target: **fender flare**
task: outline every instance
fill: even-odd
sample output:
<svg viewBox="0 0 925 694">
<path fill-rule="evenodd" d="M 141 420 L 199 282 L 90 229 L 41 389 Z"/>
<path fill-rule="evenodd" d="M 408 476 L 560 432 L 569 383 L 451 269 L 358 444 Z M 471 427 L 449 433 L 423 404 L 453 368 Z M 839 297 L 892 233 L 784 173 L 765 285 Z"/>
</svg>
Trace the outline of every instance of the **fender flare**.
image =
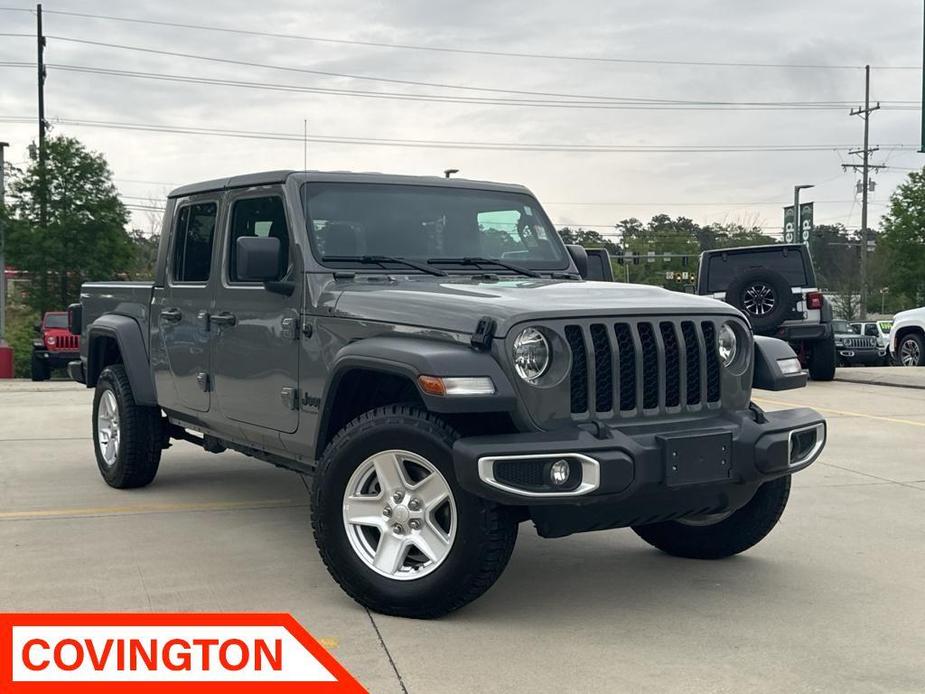
<svg viewBox="0 0 925 694">
<path fill-rule="evenodd" d="M 136 404 L 144 406 L 157 406 L 156 390 L 150 367 L 150 363 L 141 327 L 135 319 L 119 315 L 105 315 L 96 319 L 87 329 L 87 359 L 86 382 L 88 387 L 95 386 L 104 367 L 102 363 L 102 352 L 97 348 L 101 338 L 113 338 L 118 346 Z"/>
<path fill-rule="evenodd" d="M 413 383 L 428 410 L 439 413 L 515 412 L 517 408 L 516 394 L 507 376 L 493 356 L 489 353 L 474 350 L 467 345 L 416 337 L 381 336 L 363 339 L 346 345 L 335 354 L 320 402 L 320 416 L 316 442 L 324 438 L 341 380 L 350 370 L 359 369 L 382 372 L 407 378 Z M 431 395 L 422 391 L 416 377 L 421 375 L 452 377 L 485 376 L 492 378 L 495 388 L 494 395 L 449 397 Z"/>
</svg>

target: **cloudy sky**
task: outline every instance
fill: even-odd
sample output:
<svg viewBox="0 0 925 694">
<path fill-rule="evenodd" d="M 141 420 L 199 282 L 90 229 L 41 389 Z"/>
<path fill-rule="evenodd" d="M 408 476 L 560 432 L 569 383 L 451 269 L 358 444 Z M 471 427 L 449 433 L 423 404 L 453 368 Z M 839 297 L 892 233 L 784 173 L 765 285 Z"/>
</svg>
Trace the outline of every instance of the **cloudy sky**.
<svg viewBox="0 0 925 694">
<path fill-rule="evenodd" d="M 871 223 L 877 220 L 892 188 L 923 162 L 918 152 L 923 20 L 921 3 L 896 0 L 783 0 L 759 3 L 736 0 L 576 0 L 533 3 L 512 0 L 424 1 L 215 0 L 209 3 L 173 0 L 122 2 L 45 1 L 48 74 L 45 109 L 55 132 L 73 135 L 107 156 L 128 205 L 155 205 L 172 185 L 256 170 L 303 167 L 303 120 L 309 127 L 308 168 L 436 174 L 451 166 L 467 177 L 524 183 L 536 193 L 556 223 L 606 226 L 626 217 L 668 213 L 703 221 L 740 221 L 780 229 L 782 210 L 796 183 L 815 183 L 816 221 L 859 225 L 860 203 L 855 200 L 855 173 L 843 173 L 840 164 L 852 160 L 847 149 L 861 145 L 862 122 L 848 112 L 863 100 L 863 64 L 872 64 L 872 98 L 885 103 L 871 118 L 871 143 L 882 147 L 875 160 L 891 167 L 877 174 Z M 35 105 L 35 68 L 10 64 L 35 62 L 35 39 L 0 34 L 0 139 L 11 143 L 7 158 L 21 164 L 35 133 Z M 1 0 L 0 33 L 34 33 L 35 13 L 18 0 Z M 244 131 L 292 136 L 286 140 L 124 129 L 126 124 L 157 128 Z M 73 16 L 69 12 L 294 36 L 279 37 Z M 814 146 L 811 151 L 654 151 L 765 147 Z M 136 207 L 135 224 L 147 229 L 153 215 Z M 499 143 L 504 149 L 479 149 L 471 144 Z M 171 81 L 138 77 L 137 73 L 171 77 Z M 104 123 L 109 127 L 89 127 L 72 121 Z"/>
</svg>

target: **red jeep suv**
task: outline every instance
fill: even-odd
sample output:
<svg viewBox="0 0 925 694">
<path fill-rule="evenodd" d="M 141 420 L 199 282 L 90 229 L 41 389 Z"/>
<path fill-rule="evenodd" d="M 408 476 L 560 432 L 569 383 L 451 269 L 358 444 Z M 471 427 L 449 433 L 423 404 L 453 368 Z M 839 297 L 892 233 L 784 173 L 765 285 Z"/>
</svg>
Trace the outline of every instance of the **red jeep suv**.
<svg viewBox="0 0 925 694">
<path fill-rule="evenodd" d="M 50 378 L 51 370 L 57 368 L 66 368 L 68 363 L 80 359 L 80 337 L 72 334 L 69 329 L 68 322 L 68 316 L 66 312 L 49 312 L 44 315 L 43 321 L 35 325 L 37 337 L 33 342 L 33 350 L 31 362 L 31 376 L 33 381 L 44 381 Z"/>
</svg>

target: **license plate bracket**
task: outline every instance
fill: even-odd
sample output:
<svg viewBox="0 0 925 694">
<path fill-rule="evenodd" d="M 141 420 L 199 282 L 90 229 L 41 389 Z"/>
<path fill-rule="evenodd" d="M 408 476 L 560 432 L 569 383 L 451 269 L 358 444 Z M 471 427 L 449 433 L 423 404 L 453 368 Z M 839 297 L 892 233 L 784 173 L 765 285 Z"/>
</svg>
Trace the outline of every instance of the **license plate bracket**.
<svg viewBox="0 0 925 694">
<path fill-rule="evenodd" d="M 685 436 L 659 437 L 662 447 L 665 466 L 665 479 L 667 487 L 675 487 L 724 481 L 730 478 L 733 466 L 732 451 L 732 433 L 711 433 Z"/>
</svg>

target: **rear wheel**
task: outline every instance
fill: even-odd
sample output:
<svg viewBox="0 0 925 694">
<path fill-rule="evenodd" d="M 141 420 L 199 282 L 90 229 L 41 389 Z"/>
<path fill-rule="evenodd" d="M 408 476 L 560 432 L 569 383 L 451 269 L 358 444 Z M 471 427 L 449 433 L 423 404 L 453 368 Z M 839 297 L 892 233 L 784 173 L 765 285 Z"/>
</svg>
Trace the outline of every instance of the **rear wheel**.
<svg viewBox="0 0 925 694">
<path fill-rule="evenodd" d="M 836 367 L 836 353 L 834 336 L 830 338 L 816 342 L 811 345 L 811 351 L 809 359 L 809 374 L 812 379 L 818 381 L 830 381 L 834 379 Z"/>
<path fill-rule="evenodd" d="M 785 277 L 776 271 L 765 269 L 755 269 L 744 273 L 732 280 L 725 295 L 725 301 L 738 308 L 746 315 L 754 331 L 761 334 L 770 334 L 786 319 L 793 305 L 793 296 L 791 288 Z"/>
<path fill-rule="evenodd" d="M 705 559 L 720 559 L 743 552 L 761 541 L 776 525 L 788 501 L 792 478 L 788 475 L 763 484 L 745 506 L 731 513 L 714 514 L 692 518 L 633 527 L 634 531 L 646 542 L 671 555 L 688 558 Z"/>
<path fill-rule="evenodd" d="M 486 591 L 499 578 L 514 548 L 517 530 L 516 521 L 506 509 L 468 493 L 457 485 L 452 464 L 452 445 L 458 435 L 445 422 L 415 407 L 394 405 L 370 411 L 347 425 L 327 447 L 317 468 L 312 487 L 312 520 L 316 545 L 331 575 L 353 599 L 368 608 L 381 613 L 414 618 L 435 618 L 466 605 Z"/>
<path fill-rule="evenodd" d="M 915 333 L 911 333 L 902 337 L 899 342 L 898 349 L 898 361 L 901 366 L 925 366 L 925 339 L 922 335 Z"/>
<path fill-rule="evenodd" d="M 161 418 L 158 408 L 140 406 L 135 403 L 130 384 L 124 368 L 120 363 L 105 368 L 98 379 L 93 405 L 93 427 L 94 445 L 99 471 L 108 485 L 122 489 L 142 487 L 152 482 L 158 470 L 162 447 Z"/>
</svg>

